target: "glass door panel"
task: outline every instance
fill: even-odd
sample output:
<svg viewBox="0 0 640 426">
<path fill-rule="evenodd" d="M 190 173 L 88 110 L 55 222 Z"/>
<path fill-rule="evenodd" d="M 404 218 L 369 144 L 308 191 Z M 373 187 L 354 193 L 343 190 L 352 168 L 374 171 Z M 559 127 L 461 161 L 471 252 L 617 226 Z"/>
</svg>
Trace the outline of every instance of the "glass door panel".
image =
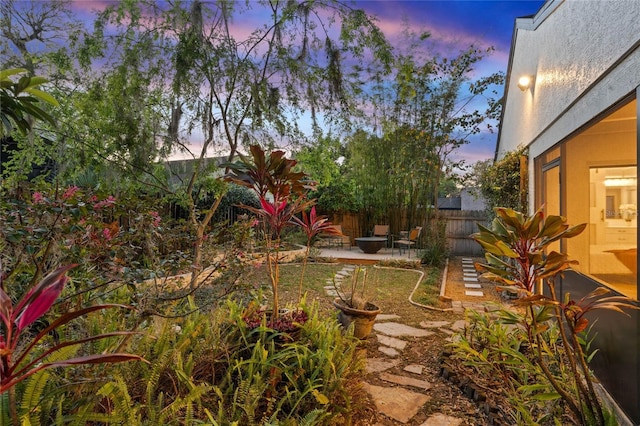
<svg viewBox="0 0 640 426">
<path fill-rule="evenodd" d="M 595 277 L 605 282 L 611 288 L 633 299 L 637 299 L 637 177 L 637 169 L 634 165 L 626 167 L 590 167 L 590 218 L 591 226 L 589 256 L 589 273 Z"/>
</svg>

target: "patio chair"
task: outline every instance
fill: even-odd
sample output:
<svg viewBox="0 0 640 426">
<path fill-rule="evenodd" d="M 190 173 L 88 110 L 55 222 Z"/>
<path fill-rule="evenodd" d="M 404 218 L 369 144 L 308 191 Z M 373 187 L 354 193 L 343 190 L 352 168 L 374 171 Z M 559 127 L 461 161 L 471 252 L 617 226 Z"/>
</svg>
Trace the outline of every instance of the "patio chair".
<svg viewBox="0 0 640 426">
<path fill-rule="evenodd" d="M 389 225 L 374 225 L 373 233 L 369 236 L 378 237 L 383 237 L 387 239 L 387 241 L 385 245 L 385 247 L 389 247 L 389 238 L 390 234 L 389 233 Z"/>
<path fill-rule="evenodd" d="M 412 246 L 415 246 L 419 237 L 421 233 L 422 227 L 416 227 L 410 231 L 408 237 L 397 239 L 399 240 L 394 241 L 393 246 L 394 247 L 398 246 L 400 255 L 402 253 L 402 249 L 405 248 L 408 250 L 409 258 L 411 252 L 410 250 Z"/>
<path fill-rule="evenodd" d="M 345 242 L 350 250 L 351 242 L 350 237 L 343 232 L 342 226 L 338 224 L 333 226 L 341 235 L 329 234 L 320 234 L 319 236 L 322 240 L 326 242 L 326 246 L 333 247 L 338 247 L 343 248 Z"/>
</svg>

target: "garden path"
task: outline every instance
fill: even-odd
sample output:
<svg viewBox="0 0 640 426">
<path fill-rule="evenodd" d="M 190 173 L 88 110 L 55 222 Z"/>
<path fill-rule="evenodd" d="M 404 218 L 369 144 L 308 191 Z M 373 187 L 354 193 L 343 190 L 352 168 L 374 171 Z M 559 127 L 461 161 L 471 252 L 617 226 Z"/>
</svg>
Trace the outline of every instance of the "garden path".
<svg viewBox="0 0 640 426">
<path fill-rule="evenodd" d="M 433 368 L 427 369 L 425 364 L 427 357 L 418 355 L 416 358 L 416 352 L 433 350 L 433 345 L 423 342 L 436 337 L 449 341 L 452 335 L 466 326 L 465 319 L 443 320 L 429 320 L 421 321 L 418 327 L 403 324 L 401 316 L 393 314 L 381 314 L 377 317 L 373 334 L 367 339 L 366 370 L 364 388 L 372 398 L 378 413 L 375 423 L 365 423 L 372 426 L 412 425 L 421 426 L 457 426 L 486 424 L 479 414 L 476 423 L 468 409 L 459 416 L 452 412 L 452 405 L 460 407 L 474 404 L 470 400 L 463 404 L 454 403 L 444 407 L 438 407 L 437 397 L 432 401 L 432 392 L 443 386 L 434 384 L 438 377 L 434 377 Z M 443 288 L 441 294 L 445 295 L 445 287 L 450 287 L 455 295 L 465 291 L 473 291 L 477 293 L 466 294 L 463 300 L 453 300 L 451 311 L 461 313 L 467 308 L 483 310 L 485 303 L 494 302 L 493 292 L 489 291 L 485 294 L 478 280 L 477 275 L 473 277 L 469 266 L 473 260 L 466 258 L 455 258 L 446 269 L 442 284 Z M 349 277 L 355 269 L 354 265 L 345 264 L 342 270 L 337 272 L 335 278 L 336 285 Z M 327 296 L 336 297 L 334 285 L 332 280 L 325 288 Z M 411 356 L 403 356 L 408 352 L 412 352 Z M 471 289 L 464 284 L 473 284 Z M 429 413 L 425 418 L 425 411 Z M 426 408 L 429 403 L 432 407 Z"/>
</svg>

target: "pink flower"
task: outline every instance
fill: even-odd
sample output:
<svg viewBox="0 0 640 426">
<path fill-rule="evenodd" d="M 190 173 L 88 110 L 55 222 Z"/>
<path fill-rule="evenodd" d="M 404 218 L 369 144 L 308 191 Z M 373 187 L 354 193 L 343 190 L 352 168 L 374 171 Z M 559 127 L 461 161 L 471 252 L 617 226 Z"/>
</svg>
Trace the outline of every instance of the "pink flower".
<svg viewBox="0 0 640 426">
<path fill-rule="evenodd" d="M 64 200 L 68 200 L 68 199 L 72 198 L 79 189 L 78 187 L 74 185 L 67 188 L 62 197 Z"/>
<path fill-rule="evenodd" d="M 115 204 L 116 200 L 113 196 L 112 197 L 111 195 L 104 200 L 103 200 L 93 205 L 93 208 L 97 210 L 102 208 L 105 207 Z"/>
<path fill-rule="evenodd" d="M 111 240 L 113 237 L 110 230 L 108 228 L 104 228 L 102 232 L 102 236 L 107 240 Z"/>
<path fill-rule="evenodd" d="M 39 204 L 44 202 L 44 197 L 41 192 L 34 192 L 32 196 L 33 197 L 33 201 L 35 204 Z"/>
<path fill-rule="evenodd" d="M 158 212 L 156 211 L 152 211 L 149 213 L 152 218 L 153 218 L 153 225 L 154 227 L 158 227 L 159 226 L 161 222 L 161 218 Z"/>
</svg>

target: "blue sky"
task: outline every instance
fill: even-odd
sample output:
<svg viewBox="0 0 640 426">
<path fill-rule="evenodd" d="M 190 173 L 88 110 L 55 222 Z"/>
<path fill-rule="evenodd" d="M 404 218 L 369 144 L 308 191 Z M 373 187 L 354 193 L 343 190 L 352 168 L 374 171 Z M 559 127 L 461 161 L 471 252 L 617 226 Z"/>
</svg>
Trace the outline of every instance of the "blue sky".
<svg viewBox="0 0 640 426">
<path fill-rule="evenodd" d="M 355 4 L 378 18 L 378 24 L 393 45 L 397 45 L 405 22 L 416 31 L 428 31 L 436 49 L 442 54 L 454 54 L 473 44 L 479 47 L 494 47 L 495 51 L 479 65 L 477 70 L 480 75 L 487 75 L 499 71 L 506 73 L 513 30 L 516 18 L 535 14 L 544 4 L 544 0 L 532 1 L 468 1 L 446 0 L 433 1 L 425 0 L 359 0 Z M 470 143 L 462 147 L 455 157 L 464 160 L 469 164 L 482 160 L 493 158 L 497 134 L 482 133 L 474 136 Z"/>
<path fill-rule="evenodd" d="M 544 0 L 513 0 L 509 1 L 459 0 L 357 0 L 353 4 L 377 18 L 377 23 L 392 45 L 402 48 L 400 35 L 406 26 L 417 32 L 428 31 L 433 48 L 437 53 L 447 56 L 452 56 L 472 45 L 483 48 L 494 47 L 495 51 L 475 68 L 478 76 L 486 76 L 498 71 L 506 72 L 513 29 L 516 18 L 535 14 L 544 4 Z M 468 164 L 493 157 L 497 137 L 497 133 L 482 133 L 474 136 L 471 142 L 460 149 L 455 158 L 465 160 Z M 105 4 L 114 4 L 113 0 L 75 0 L 74 4 L 78 18 L 88 21 L 92 20 L 90 11 L 103 8 Z"/>
</svg>

